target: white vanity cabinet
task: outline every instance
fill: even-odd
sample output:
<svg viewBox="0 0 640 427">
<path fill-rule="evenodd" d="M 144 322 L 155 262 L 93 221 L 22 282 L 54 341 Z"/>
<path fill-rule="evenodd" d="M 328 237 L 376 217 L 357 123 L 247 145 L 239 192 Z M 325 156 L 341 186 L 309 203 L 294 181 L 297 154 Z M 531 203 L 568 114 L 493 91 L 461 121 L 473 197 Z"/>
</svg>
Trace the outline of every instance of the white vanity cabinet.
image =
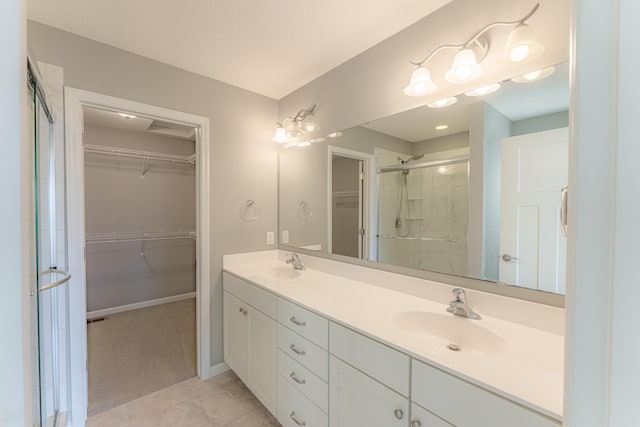
<svg viewBox="0 0 640 427">
<path fill-rule="evenodd" d="M 223 299 L 224 357 L 225 362 L 238 376 L 272 414 L 276 415 L 276 320 L 276 299 L 274 295 L 236 277 L 225 273 L 223 277 L 224 294 Z"/>
<path fill-rule="evenodd" d="M 409 380 L 410 360 L 409 356 L 339 325 L 330 323 L 330 360 L 329 367 L 330 401 L 329 422 L 330 427 L 368 426 L 373 427 L 408 427 L 410 414 L 409 389 Z"/>
<path fill-rule="evenodd" d="M 277 405 L 278 421 L 285 427 L 327 427 L 328 397 L 328 320 L 323 317 L 279 297 L 277 303 L 277 317 L 278 321 L 277 336 L 278 401 Z"/>
<path fill-rule="evenodd" d="M 414 359 L 412 363 L 412 400 L 456 427 L 559 427 L 560 423 L 517 404 L 424 363 Z"/>
</svg>

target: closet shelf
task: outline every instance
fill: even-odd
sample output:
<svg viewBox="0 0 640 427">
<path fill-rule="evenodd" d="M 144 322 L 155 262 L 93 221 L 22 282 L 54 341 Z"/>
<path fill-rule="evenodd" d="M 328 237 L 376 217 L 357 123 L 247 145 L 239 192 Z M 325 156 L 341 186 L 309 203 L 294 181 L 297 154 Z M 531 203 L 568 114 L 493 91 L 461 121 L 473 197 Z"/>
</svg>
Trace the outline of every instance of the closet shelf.
<svg viewBox="0 0 640 427">
<path fill-rule="evenodd" d="M 100 233 L 86 233 L 86 243 L 89 244 L 105 243 L 126 242 L 142 241 L 163 240 L 186 239 L 196 240 L 196 235 L 195 231 L 160 231 L 156 232 L 122 232 Z"/>
<path fill-rule="evenodd" d="M 195 164 L 195 154 L 189 156 L 145 151 L 99 145 L 85 144 L 83 149 L 87 153 L 102 154 L 122 157 L 137 158 L 149 160 L 167 161 L 173 163 L 178 163 Z"/>
</svg>

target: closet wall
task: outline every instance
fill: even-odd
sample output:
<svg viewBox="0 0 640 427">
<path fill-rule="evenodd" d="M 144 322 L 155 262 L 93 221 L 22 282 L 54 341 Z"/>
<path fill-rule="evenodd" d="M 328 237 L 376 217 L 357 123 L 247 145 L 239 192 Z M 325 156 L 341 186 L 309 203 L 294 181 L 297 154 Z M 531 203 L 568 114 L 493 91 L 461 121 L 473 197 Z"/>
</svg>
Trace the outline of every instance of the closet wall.
<svg viewBox="0 0 640 427">
<path fill-rule="evenodd" d="M 196 216 L 195 181 L 195 165 L 145 160 L 140 159 L 90 153 L 85 153 L 85 185 L 86 233 L 181 231 L 195 231 Z M 88 242 L 86 255 L 87 271 L 87 312 L 195 292 L 195 239 L 186 239 L 124 242 Z M 195 142 L 143 132 L 137 132 L 86 124 L 83 143 L 190 156 L 195 152 Z"/>
</svg>

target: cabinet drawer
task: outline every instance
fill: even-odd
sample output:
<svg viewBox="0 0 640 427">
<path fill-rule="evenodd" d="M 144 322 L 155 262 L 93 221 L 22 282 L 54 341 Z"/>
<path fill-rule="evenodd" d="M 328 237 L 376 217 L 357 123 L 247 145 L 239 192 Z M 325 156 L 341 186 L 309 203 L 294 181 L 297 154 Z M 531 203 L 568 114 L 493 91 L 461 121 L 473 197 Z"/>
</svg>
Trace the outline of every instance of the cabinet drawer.
<svg viewBox="0 0 640 427">
<path fill-rule="evenodd" d="M 326 413 L 328 410 L 328 387 L 327 383 L 287 355 L 282 350 L 278 350 L 277 359 L 277 370 L 280 375 L 289 381 L 292 386 L 302 393 Z"/>
<path fill-rule="evenodd" d="M 355 332 L 331 322 L 330 327 L 330 353 L 369 375 L 406 397 L 409 395 L 410 360 L 409 356 Z"/>
<path fill-rule="evenodd" d="M 227 273 L 223 272 L 223 289 L 241 300 L 246 301 L 246 288 L 248 284 L 247 282 L 232 275 Z"/>
<path fill-rule="evenodd" d="M 273 294 L 258 287 L 252 284 L 227 273 L 223 273 L 223 286 L 224 290 L 252 306 L 273 319 L 276 319 L 277 297 Z"/>
<path fill-rule="evenodd" d="M 411 427 L 455 427 L 451 424 L 450 424 L 421 407 L 413 403 L 411 411 L 412 412 L 411 421 Z"/>
<path fill-rule="evenodd" d="M 414 359 L 412 369 L 412 398 L 416 403 L 453 424 L 460 427 L 478 425 L 478 420 L 483 420 L 483 425 L 495 427 L 559 427 L 560 423 L 545 416 L 494 394 Z M 465 410 L 460 410 L 462 404 Z"/>
<path fill-rule="evenodd" d="M 319 376 L 322 380 L 327 381 L 328 377 L 328 354 L 325 350 L 302 337 L 280 324 L 278 324 L 277 339 L 278 347 L 286 354 L 293 358 L 293 359 Z"/>
<path fill-rule="evenodd" d="M 328 321 L 327 319 L 308 310 L 283 299 L 278 297 L 277 306 L 277 321 L 326 350 L 328 349 Z"/>
<path fill-rule="evenodd" d="M 328 427 L 328 416 L 318 407 L 297 390 L 285 379 L 278 374 L 278 391 L 277 418 L 283 427 Z"/>
</svg>

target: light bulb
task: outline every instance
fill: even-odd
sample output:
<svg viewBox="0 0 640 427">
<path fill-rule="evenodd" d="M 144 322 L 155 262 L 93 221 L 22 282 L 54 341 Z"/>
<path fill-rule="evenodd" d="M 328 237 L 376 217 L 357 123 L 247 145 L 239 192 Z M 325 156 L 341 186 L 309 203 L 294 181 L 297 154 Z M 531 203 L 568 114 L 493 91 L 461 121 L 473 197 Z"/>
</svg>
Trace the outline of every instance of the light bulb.
<svg viewBox="0 0 640 427">
<path fill-rule="evenodd" d="M 448 171 L 446 167 L 442 166 L 443 167 L 438 168 L 437 172 L 440 174 L 446 174 Z"/>
<path fill-rule="evenodd" d="M 500 89 L 501 85 L 498 83 L 494 83 L 492 84 L 483 86 L 474 90 L 465 93 L 465 95 L 472 97 L 475 96 L 481 96 L 489 94 L 494 92 Z"/>
<path fill-rule="evenodd" d="M 293 139 L 299 136 L 301 132 L 300 131 L 300 125 L 297 121 L 293 120 L 289 121 L 285 126 L 286 134 L 287 138 L 292 139 Z"/>
<path fill-rule="evenodd" d="M 445 80 L 450 83 L 464 83 L 478 78 L 483 73 L 483 67 L 477 63 L 476 55 L 473 50 L 466 48 L 459 51 L 455 56 L 451 67 L 445 75 Z"/>
<path fill-rule="evenodd" d="M 509 35 L 505 47 L 505 51 L 509 59 L 514 62 L 520 62 L 533 59 L 539 56 L 544 51 L 544 47 L 541 43 L 537 42 L 532 28 L 528 24 L 521 23 L 514 28 Z"/>
<path fill-rule="evenodd" d="M 535 80 L 539 78 L 542 72 L 542 70 L 540 69 L 538 70 L 524 74 L 523 76 L 526 80 L 531 81 Z"/>
<path fill-rule="evenodd" d="M 435 130 L 444 130 L 448 129 L 448 125 L 444 124 L 440 125 L 435 126 Z"/>
<path fill-rule="evenodd" d="M 275 142 L 282 143 L 289 141 L 286 134 L 286 130 L 281 126 L 279 126 L 276 130 L 274 135 L 271 139 Z"/>
<path fill-rule="evenodd" d="M 412 74 L 410 82 L 404 89 L 404 93 L 408 96 L 416 97 L 425 96 L 431 93 L 436 90 L 437 86 L 432 82 L 429 70 L 423 67 L 418 67 Z"/>
<path fill-rule="evenodd" d="M 449 106 L 454 104 L 458 101 L 456 97 L 450 97 L 448 98 L 441 99 L 431 103 L 427 104 L 428 107 L 433 108 L 441 108 Z"/>
</svg>

